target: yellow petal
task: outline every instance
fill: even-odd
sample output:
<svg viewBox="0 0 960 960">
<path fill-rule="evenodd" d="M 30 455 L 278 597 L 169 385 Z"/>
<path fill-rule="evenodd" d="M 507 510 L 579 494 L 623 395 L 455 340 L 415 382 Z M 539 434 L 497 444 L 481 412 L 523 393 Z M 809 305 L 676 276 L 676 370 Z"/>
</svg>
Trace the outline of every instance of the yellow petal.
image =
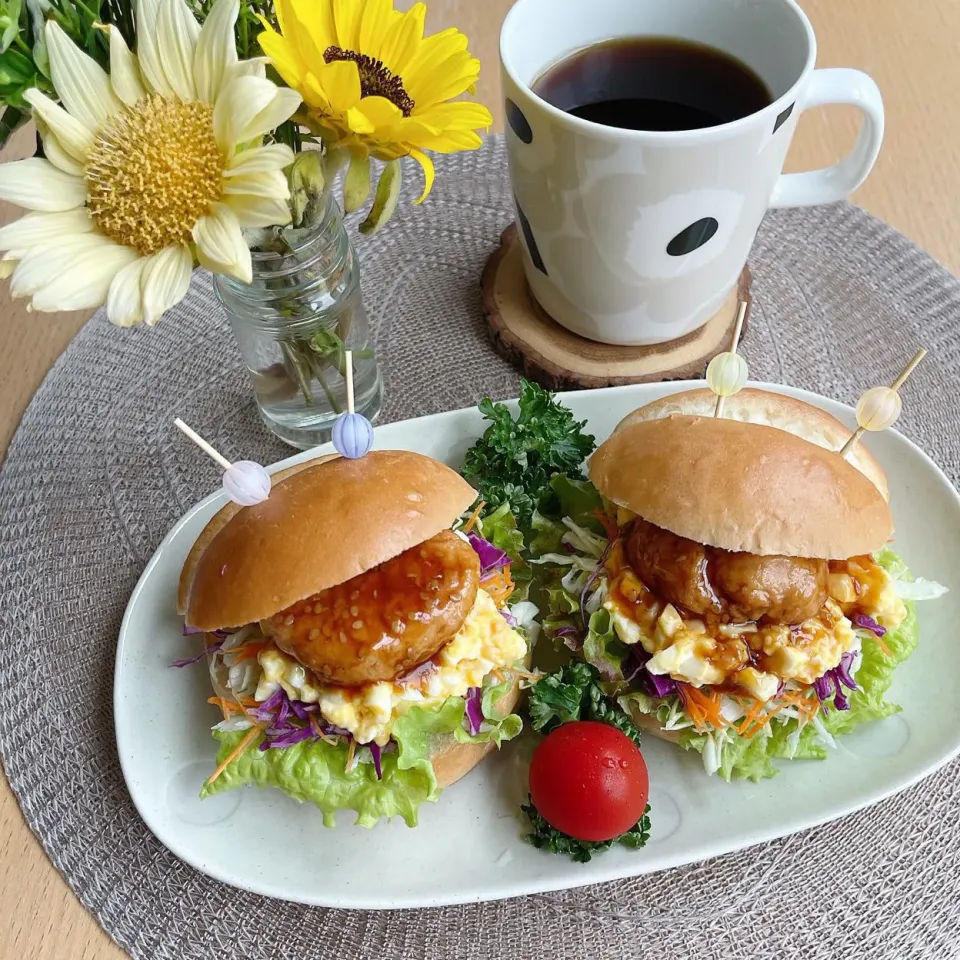
<svg viewBox="0 0 960 960">
<path fill-rule="evenodd" d="M 2 166 L 3 174 L 0 178 L 0 198 L 27 209 L 50 212 L 66 211 L 83 206 L 86 200 L 86 187 L 84 181 L 60 170 L 47 160 L 39 158 L 29 158 L 7 163 Z"/>
<path fill-rule="evenodd" d="M 483 141 L 479 134 L 473 131 L 463 130 L 448 130 L 436 135 L 413 137 L 407 137 L 405 130 L 401 127 L 399 135 L 408 143 L 420 149 L 428 150 L 439 153 L 450 153 L 480 148 Z"/>
<path fill-rule="evenodd" d="M 195 18 L 182 0 L 159 0 L 157 16 L 157 45 L 160 62 L 168 84 L 182 101 L 196 100 L 197 92 L 194 76 L 194 59 L 200 28 Z"/>
<path fill-rule="evenodd" d="M 432 83 L 434 78 L 442 77 L 454 70 L 459 71 L 461 67 L 472 59 L 467 50 L 468 42 L 467 37 L 454 28 L 424 38 L 417 53 L 406 67 L 403 74 L 404 87 L 413 99 L 417 99 L 425 84 Z"/>
<path fill-rule="evenodd" d="M 302 81 L 307 69 L 295 46 L 269 27 L 258 36 L 259 44 L 276 69 L 282 79 L 292 88 L 300 88 Z"/>
<path fill-rule="evenodd" d="M 228 167 L 224 172 L 224 176 L 228 178 L 238 176 L 266 172 L 279 171 L 293 163 L 295 155 L 290 148 L 282 144 L 272 144 L 265 146 L 253 148 L 236 155 L 229 163 Z"/>
<path fill-rule="evenodd" d="M 173 95 L 174 91 L 166 77 L 160 57 L 158 32 L 157 25 L 160 0 L 134 0 L 135 4 L 137 31 L 137 58 L 142 77 L 149 91 L 164 95 Z"/>
<path fill-rule="evenodd" d="M 180 302 L 188 291 L 193 267 L 193 261 L 189 250 L 184 244 L 165 248 L 148 258 L 141 275 L 142 318 L 149 327 L 155 325 L 165 311 Z"/>
<path fill-rule="evenodd" d="M 80 235 L 93 232 L 94 226 L 85 207 L 68 211 L 55 213 L 32 212 L 0 228 L 0 250 L 27 250 L 33 247 L 53 243 L 66 237 Z"/>
<path fill-rule="evenodd" d="M 374 133 L 376 127 L 358 107 L 353 107 L 346 111 L 346 119 L 350 130 L 354 133 L 362 135 L 366 135 Z"/>
<path fill-rule="evenodd" d="M 108 26 L 110 46 L 110 82 L 114 93 L 126 106 L 132 106 L 147 93 L 144 88 L 137 59 L 129 50 L 119 30 L 114 26 Z"/>
<path fill-rule="evenodd" d="M 200 264 L 213 272 L 231 276 L 243 283 L 250 283 L 252 279 L 252 263 L 249 249 L 243 239 L 238 218 L 228 205 L 218 202 L 211 205 L 211 215 L 199 219 L 192 232 Z"/>
<path fill-rule="evenodd" d="M 378 96 L 364 97 L 360 102 L 357 109 L 359 109 L 376 130 L 378 137 L 382 139 L 389 139 L 392 131 L 403 118 L 402 111 L 388 99 Z"/>
<path fill-rule="evenodd" d="M 238 175 L 225 180 L 223 191 L 224 195 L 246 195 L 273 198 L 284 200 L 289 199 L 289 186 L 285 176 L 279 169 L 256 173 L 247 173 Z"/>
<path fill-rule="evenodd" d="M 403 76 L 405 67 L 412 61 L 419 49 L 423 36 L 426 7 L 424 3 L 417 1 L 391 28 L 383 43 L 380 59 L 395 75 Z"/>
<path fill-rule="evenodd" d="M 410 150 L 410 156 L 414 158 L 422 167 L 425 179 L 425 186 L 421 195 L 415 203 L 420 204 L 425 200 L 431 191 L 435 177 L 435 169 L 431 158 L 416 148 Z"/>
<path fill-rule="evenodd" d="M 304 77 L 304 85 L 300 92 L 303 94 L 305 103 L 312 107 L 323 110 L 329 106 L 329 101 L 326 93 L 313 73 L 309 72 Z"/>
<path fill-rule="evenodd" d="M 290 117 L 300 105 L 301 99 L 297 92 L 284 88 L 279 88 L 270 81 L 251 76 L 244 76 L 232 80 L 222 92 L 214 108 L 213 121 L 215 138 L 220 149 L 229 155 L 237 144 L 244 143 L 255 139 L 278 126 Z"/>
<path fill-rule="evenodd" d="M 381 59 L 381 48 L 390 28 L 400 19 L 401 14 L 393 9 L 392 0 L 367 0 L 362 8 L 357 49 L 363 53 L 376 59 Z"/>
<path fill-rule="evenodd" d="M 92 58 L 80 50 L 53 19 L 46 22 L 45 33 L 50 63 L 51 77 L 58 95 L 68 112 L 91 133 L 95 133 L 110 117 L 121 109 L 121 104 L 114 94 L 107 74 Z"/>
<path fill-rule="evenodd" d="M 310 47 L 321 56 L 329 46 L 338 45 L 338 38 L 335 26 L 332 0 L 293 0 L 287 4 L 289 22 L 285 31 L 289 30 L 295 39 L 309 38 Z M 308 67 L 314 64 L 308 60 Z"/>
<path fill-rule="evenodd" d="M 478 60 L 468 59 L 456 70 L 443 73 L 438 72 L 430 75 L 428 79 L 416 88 L 416 96 L 408 89 L 416 105 L 413 112 L 415 115 L 435 105 L 465 93 L 476 81 L 479 71 L 480 64 Z"/>
<path fill-rule="evenodd" d="M 331 5 L 338 46 L 345 51 L 359 51 L 359 30 L 362 13 L 363 3 L 359 3 L 355 0 L 332 0 Z"/>
<path fill-rule="evenodd" d="M 242 228 L 257 227 L 267 227 L 277 225 L 284 225 L 290 222 L 291 216 L 288 202 L 274 198 L 258 197 L 248 195 L 238 196 L 229 195 L 224 197 L 224 201 L 235 214 Z"/>
<path fill-rule="evenodd" d="M 130 327 L 143 322 L 142 282 L 143 273 L 151 258 L 141 257 L 121 269 L 114 278 L 109 289 L 106 304 L 106 310 L 109 321 L 121 327 Z"/>
<path fill-rule="evenodd" d="M 232 65 L 238 62 L 234 29 L 239 13 L 239 0 L 216 0 L 205 21 L 199 35 L 193 60 L 193 66 L 197 95 L 201 101 L 211 104 L 215 103 L 227 73 Z"/>
<path fill-rule="evenodd" d="M 361 87 L 358 69 L 355 63 L 348 61 L 335 61 L 317 69 L 316 74 L 329 102 L 336 112 L 344 113 L 352 107 L 356 106 L 361 97 Z"/>
<path fill-rule="evenodd" d="M 47 129 L 56 135 L 59 143 L 73 160 L 81 164 L 85 162 L 94 141 L 93 135 L 88 128 L 43 93 L 36 89 L 30 89 L 24 93 L 24 98 L 30 105 L 35 113 L 37 119 L 43 123 Z"/>
</svg>

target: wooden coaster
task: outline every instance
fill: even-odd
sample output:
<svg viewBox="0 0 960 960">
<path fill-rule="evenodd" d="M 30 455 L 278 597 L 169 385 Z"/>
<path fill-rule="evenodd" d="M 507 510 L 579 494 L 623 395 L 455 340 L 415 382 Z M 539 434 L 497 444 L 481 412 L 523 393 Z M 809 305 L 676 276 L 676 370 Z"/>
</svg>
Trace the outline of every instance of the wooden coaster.
<svg viewBox="0 0 960 960">
<path fill-rule="evenodd" d="M 551 390 L 595 388 L 643 382 L 702 377 L 707 364 L 716 354 L 729 349 L 740 300 L 751 304 L 751 277 L 749 269 L 745 266 L 737 286 L 720 310 L 701 328 L 679 339 L 652 346 L 620 346 L 603 344 L 583 338 L 561 326 L 544 311 L 532 296 L 523 271 L 521 246 L 515 224 L 504 230 L 499 247 L 488 260 L 482 279 L 484 309 L 493 346 L 500 355 L 522 370 L 526 377 Z"/>
</svg>

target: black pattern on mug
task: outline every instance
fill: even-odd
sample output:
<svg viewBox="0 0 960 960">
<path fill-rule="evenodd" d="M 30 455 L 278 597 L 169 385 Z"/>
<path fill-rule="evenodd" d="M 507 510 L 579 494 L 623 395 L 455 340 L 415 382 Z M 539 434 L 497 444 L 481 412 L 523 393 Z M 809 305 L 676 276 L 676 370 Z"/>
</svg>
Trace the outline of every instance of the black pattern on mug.
<svg viewBox="0 0 960 960">
<path fill-rule="evenodd" d="M 775 134 L 791 115 L 796 104 L 794 102 L 778 115 L 775 122 L 773 132 Z"/>
<path fill-rule="evenodd" d="M 534 266 L 546 275 L 548 274 L 540 253 L 529 222 L 515 198 L 517 214 L 520 227 L 532 262 Z"/>
<path fill-rule="evenodd" d="M 676 257 L 688 254 L 703 246 L 715 235 L 719 227 L 718 221 L 712 217 L 705 217 L 691 224 L 674 237 L 667 246 L 668 255 Z"/>
<path fill-rule="evenodd" d="M 516 135 L 523 143 L 528 144 L 532 143 L 533 137 L 533 132 L 525 116 L 519 106 L 508 97 L 505 102 L 505 108 L 508 124 Z"/>
</svg>

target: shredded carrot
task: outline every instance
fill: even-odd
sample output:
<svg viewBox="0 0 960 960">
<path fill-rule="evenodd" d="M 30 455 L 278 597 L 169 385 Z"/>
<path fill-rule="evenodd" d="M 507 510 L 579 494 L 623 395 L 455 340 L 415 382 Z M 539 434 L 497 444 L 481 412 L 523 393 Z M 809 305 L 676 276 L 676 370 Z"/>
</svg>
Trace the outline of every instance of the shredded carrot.
<svg viewBox="0 0 960 960">
<path fill-rule="evenodd" d="M 246 715 L 246 711 L 237 703 L 214 696 L 209 698 L 207 702 L 219 706 L 226 720 L 231 713 L 238 713 Z"/>
<path fill-rule="evenodd" d="M 216 781 L 219 777 L 230 764 L 244 753 L 250 745 L 262 731 L 259 726 L 253 726 L 238 744 L 236 748 L 232 751 L 216 769 L 212 775 L 207 779 L 206 784 L 209 785 Z"/>
<path fill-rule="evenodd" d="M 481 512 L 485 506 L 485 501 L 480 501 L 467 521 L 461 529 L 461 531 L 465 534 L 469 533 L 473 528 L 475 526 Z"/>
<path fill-rule="evenodd" d="M 598 509 L 593 511 L 593 515 L 597 518 L 610 538 L 615 540 L 619 535 L 619 528 L 613 519 L 608 516 L 604 511 Z"/>
<path fill-rule="evenodd" d="M 347 758 L 345 768 L 345 772 L 349 773 L 352 771 L 356 747 L 356 742 L 351 736 L 349 743 Z"/>
<path fill-rule="evenodd" d="M 887 657 L 892 658 L 893 656 L 892 652 L 882 639 L 882 638 L 874 636 L 874 639 L 880 649 Z"/>
<path fill-rule="evenodd" d="M 727 724 L 721 712 L 722 695 L 712 691 L 708 693 L 691 685 L 680 683 L 678 687 L 686 709 L 698 730 L 704 730 L 708 723 L 717 729 L 723 729 Z"/>
<path fill-rule="evenodd" d="M 323 732 L 315 715 L 311 714 L 309 717 L 310 724 L 315 733 L 321 740 L 329 745 L 335 746 L 338 744 L 338 740 L 329 736 Z"/>
<path fill-rule="evenodd" d="M 254 659 L 264 649 L 271 645 L 271 641 L 261 640 L 259 641 L 251 641 L 225 651 L 225 653 L 233 656 L 236 661 L 247 659 Z"/>
<path fill-rule="evenodd" d="M 515 590 L 515 584 L 510 574 L 510 565 L 508 564 L 481 579 L 481 585 L 494 601 L 498 608 L 502 608 Z"/>
<path fill-rule="evenodd" d="M 756 723 L 759 730 L 763 725 L 761 718 L 764 711 L 764 702 L 759 700 L 754 700 L 753 705 L 744 716 L 740 724 L 736 729 L 738 734 L 744 735 L 747 730 Z"/>
</svg>

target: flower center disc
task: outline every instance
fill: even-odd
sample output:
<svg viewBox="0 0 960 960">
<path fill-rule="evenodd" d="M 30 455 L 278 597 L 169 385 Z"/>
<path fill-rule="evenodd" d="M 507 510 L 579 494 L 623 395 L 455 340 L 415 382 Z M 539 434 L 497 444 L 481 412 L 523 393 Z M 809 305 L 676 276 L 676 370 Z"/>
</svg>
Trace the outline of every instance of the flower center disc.
<svg viewBox="0 0 960 960">
<path fill-rule="evenodd" d="M 100 231 L 116 242 L 136 249 L 141 255 L 150 255 L 172 245 L 190 242 L 192 229 L 198 220 L 209 212 L 211 203 L 222 197 L 224 163 L 213 135 L 213 107 L 196 101 L 187 102 L 152 94 L 111 118 L 97 134 L 85 169 L 90 214 Z"/>
<path fill-rule="evenodd" d="M 335 46 L 329 46 L 324 53 L 324 61 L 328 64 L 335 61 L 350 61 L 356 63 L 358 69 L 361 87 L 361 97 L 378 96 L 387 99 L 400 109 L 405 117 L 409 117 L 416 104 L 405 90 L 401 77 L 395 75 L 380 61 L 369 56 Z"/>
</svg>

